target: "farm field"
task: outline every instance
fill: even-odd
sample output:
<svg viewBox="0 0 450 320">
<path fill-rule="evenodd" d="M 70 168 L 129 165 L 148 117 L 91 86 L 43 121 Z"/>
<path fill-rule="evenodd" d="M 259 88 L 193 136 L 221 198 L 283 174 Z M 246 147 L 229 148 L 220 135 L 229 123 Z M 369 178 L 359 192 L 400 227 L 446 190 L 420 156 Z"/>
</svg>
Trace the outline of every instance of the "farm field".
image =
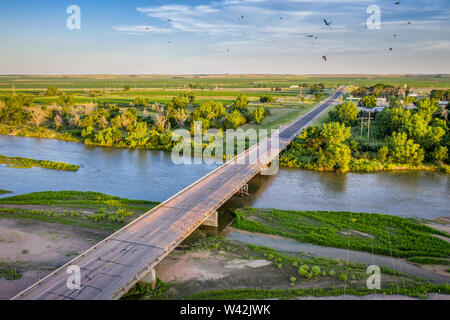
<svg viewBox="0 0 450 320">
<path fill-rule="evenodd" d="M 41 90 L 53 85 L 60 89 L 103 89 L 107 88 L 121 90 L 126 84 L 132 88 L 147 89 L 151 88 L 156 89 L 200 89 L 209 90 L 218 88 L 225 89 L 231 89 L 258 88 L 259 86 L 270 89 L 272 87 L 287 87 L 301 83 L 324 83 L 327 87 L 343 85 L 368 86 L 382 82 L 388 84 L 405 84 L 414 88 L 444 88 L 450 86 L 450 75 L 442 75 L 196 75 L 190 76 L 150 75 L 76 75 L 54 76 L 22 76 L 8 75 L 0 76 L 0 90 L 10 90 L 14 82 L 16 89 Z"/>
</svg>

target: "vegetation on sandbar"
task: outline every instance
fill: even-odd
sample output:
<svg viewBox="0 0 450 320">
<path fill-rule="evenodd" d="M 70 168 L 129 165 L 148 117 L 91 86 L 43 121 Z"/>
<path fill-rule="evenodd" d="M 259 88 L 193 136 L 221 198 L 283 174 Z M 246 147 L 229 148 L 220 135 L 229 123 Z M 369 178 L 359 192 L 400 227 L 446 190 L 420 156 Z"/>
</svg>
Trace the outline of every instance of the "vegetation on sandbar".
<svg viewBox="0 0 450 320">
<path fill-rule="evenodd" d="M 0 195 L 12 193 L 11 191 L 0 189 Z"/>
<path fill-rule="evenodd" d="M 8 205 L 0 209 L 0 218 L 23 219 L 28 219 L 54 223 L 102 229 L 110 231 L 114 231 L 148 211 L 158 204 L 157 202 L 142 200 L 133 200 L 92 192 L 63 191 L 59 192 L 40 192 L 9 197 L 0 199 L 0 205 Z M 33 206 L 38 206 L 36 209 L 32 208 L 23 208 L 22 205 Z"/>
<path fill-rule="evenodd" d="M 424 257 L 450 258 L 450 244 L 434 235 L 450 237 L 447 233 L 433 229 L 418 222 L 416 220 L 387 215 L 347 212 L 309 212 L 246 208 L 235 211 L 236 217 L 234 224 L 236 228 L 253 232 L 258 232 L 291 238 L 304 243 L 311 243 L 326 246 L 363 251 L 401 258 Z"/>
<path fill-rule="evenodd" d="M 429 293 L 450 294 L 450 285 L 437 285 L 425 284 L 420 286 L 402 287 L 397 289 L 393 284 L 388 288 L 377 290 L 372 290 L 365 288 L 325 288 L 303 289 L 246 289 L 220 290 L 198 293 L 184 298 L 187 300 L 237 300 L 260 299 L 292 299 L 300 297 L 331 297 L 344 295 L 357 296 L 364 296 L 372 294 L 393 295 L 402 295 L 420 298 L 426 298 Z"/>
<path fill-rule="evenodd" d="M 62 162 L 57 162 L 45 160 L 36 160 L 28 158 L 15 157 L 11 157 L 3 155 L 0 155 L 0 164 L 5 164 L 10 167 L 19 168 L 28 168 L 39 167 L 47 169 L 67 171 L 77 171 L 80 166 L 66 163 Z"/>
</svg>

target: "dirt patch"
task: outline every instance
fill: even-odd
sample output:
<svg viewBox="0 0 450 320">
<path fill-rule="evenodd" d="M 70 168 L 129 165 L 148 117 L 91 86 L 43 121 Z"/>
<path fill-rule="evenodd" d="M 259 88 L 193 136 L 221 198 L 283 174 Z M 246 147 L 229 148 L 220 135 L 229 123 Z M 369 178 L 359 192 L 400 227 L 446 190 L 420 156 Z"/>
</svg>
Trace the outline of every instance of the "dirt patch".
<svg viewBox="0 0 450 320">
<path fill-rule="evenodd" d="M 172 281 L 172 285 L 169 292 L 169 297 L 173 299 L 181 299 L 193 294 L 217 290 L 254 288 L 259 289 L 278 289 L 282 290 L 295 288 L 300 289 L 329 288 L 343 288 L 346 284 L 337 278 L 321 277 L 309 280 L 297 275 L 297 268 L 285 264 L 281 268 L 263 258 L 248 259 L 238 253 L 218 250 L 184 253 L 180 250 L 175 250 L 155 268 L 157 277 L 166 282 Z M 354 285 L 365 285 L 365 280 L 356 279 L 347 281 Z M 385 279 L 386 283 L 396 280 L 387 275 Z M 296 277 L 296 283 L 292 286 L 290 280 L 292 276 Z"/>
<path fill-rule="evenodd" d="M 420 265 L 422 268 L 436 273 L 441 275 L 446 276 L 450 278 L 450 272 L 448 272 L 448 271 L 450 267 L 446 265 Z"/>
<path fill-rule="evenodd" d="M 446 217 L 440 217 L 433 220 L 434 222 L 445 225 L 450 225 L 450 216 Z"/>
<path fill-rule="evenodd" d="M 225 259 L 219 255 L 216 259 L 211 259 L 211 253 L 207 252 L 196 252 L 185 254 L 181 251 L 177 250 L 172 253 L 158 265 L 156 269 L 157 275 L 163 282 L 178 281 L 197 280 L 201 281 L 222 279 L 227 276 L 223 269 L 218 267 Z"/>
<path fill-rule="evenodd" d="M 23 278 L 16 280 L 10 280 L 0 279 L 0 299 L 8 299 L 57 268 L 71 260 L 80 253 L 90 248 L 93 244 L 106 237 L 107 233 L 100 231 L 71 226 L 48 223 L 31 220 L 0 219 L 0 262 L 17 269 L 23 274 Z"/>
</svg>

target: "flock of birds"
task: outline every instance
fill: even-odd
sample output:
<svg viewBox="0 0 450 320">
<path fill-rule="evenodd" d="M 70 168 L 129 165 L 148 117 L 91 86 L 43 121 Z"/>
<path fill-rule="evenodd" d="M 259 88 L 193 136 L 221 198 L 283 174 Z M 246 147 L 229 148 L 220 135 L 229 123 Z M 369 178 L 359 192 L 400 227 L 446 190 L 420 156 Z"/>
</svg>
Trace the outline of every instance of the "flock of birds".
<svg viewBox="0 0 450 320">
<path fill-rule="evenodd" d="M 325 18 L 323 18 L 323 23 L 328 27 L 332 25 L 334 21 L 330 21 Z M 313 34 L 309 34 L 305 37 L 312 39 L 317 40 L 318 36 Z M 246 16 L 242 15 L 238 18 L 238 20 L 243 21 L 245 17 Z M 322 60 L 326 62 L 327 61 L 327 57 L 325 54 L 323 57 L 322 55 Z M 393 4 L 396 5 L 400 5 L 402 1 L 397 1 Z M 175 22 L 174 20 L 169 18 L 167 22 Z M 244 31 L 241 35 L 245 36 L 248 34 Z M 397 34 L 395 32 L 392 37 L 397 38 Z M 173 43 L 170 41 L 168 41 L 168 45 L 170 45 Z M 393 51 L 393 50 L 392 46 L 391 48 L 390 46 L 389 51 Z M 409 25 L 413 24 L 409 21 L 408 22 L 407 21 L 408 25 Z M 228 48 L 227 52 L 228 53 L 232 50 Z M 279 20 L 283 20 L 283 17 L 279 17 Z M 147 25 L 146 30 L 149 31 L 149 27 Z M 364 28 L 368 28 L 367 23 Z M 270 21 L 273 21 L 273 18 L 270 18 Z M 273 40 L 273 44 L 277 41 Z M 349 29 L 352 26 L 348 26 Z"/>
</svg>

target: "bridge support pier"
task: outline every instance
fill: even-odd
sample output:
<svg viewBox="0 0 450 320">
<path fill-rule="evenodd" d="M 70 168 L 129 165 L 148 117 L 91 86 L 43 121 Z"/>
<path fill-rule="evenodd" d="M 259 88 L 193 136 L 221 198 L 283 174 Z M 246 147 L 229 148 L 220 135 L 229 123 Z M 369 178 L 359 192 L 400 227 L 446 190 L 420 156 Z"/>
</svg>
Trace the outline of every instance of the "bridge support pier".
<svg viewBox="0 0 450 320">
<path fill-rule="evenodd" d="M 212 215 L 203 223 L 203 226 L 213 227 L 218 228 L 219 226 L 219 215 L 217 211 L 214 211 Z"/>
<path fill-rule="evenodd" d="M 153 289 L 156 289 L 157 282 L 156 273 L 155 269 L 151 269 L 142 279 L 140 282 L 145 284 L 147 285 L 151 285 Z"/>
<path fill-rule="evenodd" d="M 248 184 L 244 184 L 239 190 L 239 191 L 236 193 L 242 196 L 248 196 L 249 194 L 249 188 Z"/>
</svg>

